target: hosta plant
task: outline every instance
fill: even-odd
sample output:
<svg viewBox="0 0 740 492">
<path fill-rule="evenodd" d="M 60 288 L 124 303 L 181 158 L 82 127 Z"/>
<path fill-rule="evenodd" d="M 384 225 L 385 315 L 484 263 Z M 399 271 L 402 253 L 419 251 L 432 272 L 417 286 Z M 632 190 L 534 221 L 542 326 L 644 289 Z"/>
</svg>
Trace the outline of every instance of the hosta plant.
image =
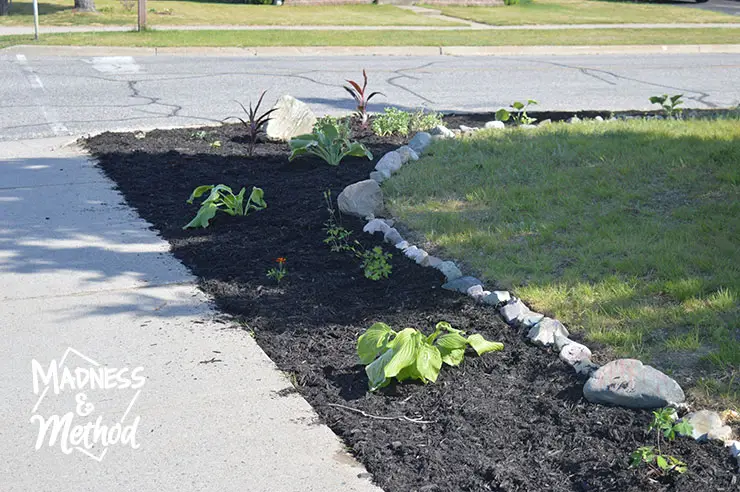
<svg viewBox="0 0 740 492">
<path fill-rule="evenodd" d="M 679 94 L 671 96 L 664 94 L 661 96 L 653 96 L 648 99 L 653 104 L 660 104 L 664 111 L 667 117 L 671 118 L 680 115 L 683 110 L 677 107 L 683 104 L 682 100 L 683 94 Z"/>
<path fill-rule="evenodd" d="M 639 448 L 630 455 L 630 466 L 635 468 L 645 464 L 648 468 L 650 475 L 668 476 L 674 474 L 684 474 L 687 470 L 687 465 L 674 456 L 663 454 L 660 446 L 665 444 L 663 440 L 670 442 L 678 435 L 690 436 L 693 429 L 690 423 L 683 421 L 676 422 L 676 414 L 673 408 L 664 408 L 653 412 L 653 419 L 647 432 L 656 431 L 656 446 L 644 446 Z"/>
<path fill-rule="evenodd" d="M 361 86 L 357 82 L 350 80 L 346 80 L 351 86 L 344 86 L 344 89 L 354 98 L 356 105 L 356 114 L 364 128 L 367 124 L 368 118 L 367 107 L 370 100 L 377 95 L 385 95 L 378 91 L 367 94 L 367 88 L 368 78 L 365 70 L 363 68 L 363 85 Z"/>
<path fill-rule="evenodd" d="M 264 199 L 264 194 L 261 188 L 253 187 L 249 197 L 245 200 L 246 188 L 242 188 L 238 194 L 234 194 L 231 188 L 222 184 L 217 185 L 203 185 L 195 188 L 187 202 L 192 204 L 194 200 L 209 192 L 208 196 L 203 201 L 197 214 L 183 229 L 200 227 L 207 228 L 210 220 L 220 211 L 233 216 L 244 216 L 251 212 L 264 209 L 267 205 Z"/>
<path fill-rule="evenodd" d="M 397 333 L 384 323 L 375 323 L 358 339 L 357 352 L 361 361 L 366 367 L 370 390 L 374 391 L 388 385 L 394 377 L 399 381 L 414 379 L 426 383 L 436 381 L 443 363 L 452 366 L 458 366 L 463 361 L 466 348 L 471 347 L 479 356 L 489 352 L 500 351 L 504 347 L 502 343 L 486 341 L 481 334 L 475 334 L 465 337 L 465 332 L 452 328 L 449 323 L 442 321 L 437 324 L 433 333 L 427 336 L 415 328 L 406 328 Z"/>
<path fill-rule="evenodd" d="M 405 136 L 411 133 L 428 130 L 442 124 L 442 114 L 433 112 L 425 112 L 422 108 L 413 113 L 407 112 L 395 107 L 386 107 L 382 113 L 375 116 L 372 123 L 372 129 L 374 133 L 380 136 L 384 136 L 394 134 Z"/>
<path fill-rule="evenodd" d="M 252 157 L 259 136 L 263 131 L 264 125 L 271 120 L 270 115 L 279 108 L 274 108 L 260 114 L 259 109 L 265 95 L 267 91 L 263 91 L 257 103 L 254 107 L 249 102 L 249 110 L 241 102 L 236 101 L 247 115 L 246 119 L 239 117 L 228 117 L 227 119 L 239 119 L 247 131 L 248 146 L 247 151 L 248 155 Z"/>
<path fill-rule="evenodd" d="M 528 99 L 526 103 L 518 101 L 513 102 L 508 109 L 503 108 L 498 110 L 496 113 L 496 119 L 499 121 L 505 122 L 510 119 L 517 125 L 525 125 L 532 124 L 537 121 L 535 118 L 528 117 L 526 110 L 528 106 L 538 104 L 536 100 Z"/>
<path fill-rule="evenodd" d="M 366 157 L 371 160 L 373 159 L 372 153 L 363 145 L 358 142 L 352 142 L 345 136 L 341 135 L 336 126 L 330 123 L 325 123 L 318 127 L 310 134 L 301 135 L 291 139 L 290 143 L 291 153 L 289 157 L 289 162 L 301 155 L 308 154 L 315 155 L 323 159 L 329 164 L 337 167 L 343 158 L 349 156 L 362 157 Z"/>
</svg>

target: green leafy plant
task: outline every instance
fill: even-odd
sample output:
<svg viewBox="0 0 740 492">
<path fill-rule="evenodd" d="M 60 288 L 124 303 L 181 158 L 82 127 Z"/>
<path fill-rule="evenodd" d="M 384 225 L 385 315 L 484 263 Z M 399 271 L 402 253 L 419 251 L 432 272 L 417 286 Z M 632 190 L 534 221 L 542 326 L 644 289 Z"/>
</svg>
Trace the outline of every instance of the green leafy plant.
<svg viewBox="0 0 740 492">
<path fill-rule="evenodd" d="M 375 323 L 363 334 L 359 337 L 357 344 L 357 353 L 361 361 L 366 367 L 370 390 L 374 391 L 388 385 L 394 377 L 399 381 L 410 379 L 420 380 L 424 383 L 436 382 L 443 363 L 452 366 L 458 366 L 463 361 L 466 348 L 471 346 L 479 356 L 489 352 L 504 350 L 503 343 L 486 341 L 481 334 L 475 334 L 465 338 L 465 332 L 452 328 L 449 323 L 442 321 L 436 324 L 435 331 L 428 336 L 413 328 L 406 328 L 398 332 L 393 331 L 389 326 L 383 323 Z"/>
<path fill-rule="evenodd" d="M 392 254 L 384 252 L 380 246 L 376 246 L 371 249 L 363 251 L 359 255 L 362 261 L 361 265 L 363 269 L 365 277 L 372 280 L 378 280 L 388 278 L 388 277 L 392 271 L 392 267 L 389 261 L 392 257 Z"/>
<path fill-rule="evenodd" d="M 372 123 L 371 127 L 374 133 L 380 136 L 396 134 L 402 136 L 406 136 L 410 133 L 427 130 L 442 124 L 442 118 L 441 114 L 432 112 L 426 112 L 421 109 L 413 113 L 407 112 L 395 107 L 385 107 L 383 113 L 375 116 Z"/>
<path fill-rule="evenodd" d="M 253 187 L 249 197 L 245 200 L 246 188 L 243 187 L 239 193 L 235 195 L 230 187 L 221 184 L 217 185 L 203 185 L 195 188 L 187 202 L 192 205 L 194 199 L 198 198 L 207 192 L 210 192 L 208 196 L 201 204 L 200 208 L 195 217 L 183 229 L 200 227 L 207 228 L 210 220 L 220 211 L 233 216 L 244 216 L 251 212 L 264 209 L 267 205 L 264 199 L 264 193 L 261 188 Z"/>
<path fill-rule="evenodd" d="M 673 441 L 677 435 L 691 435 L 693 429 L 690 423 L 683 421 L 676 422 L 676 414 L 673 408 L 665 408 L 653 412 L 653 419 L 648 428 L 648 433 L 656 430 L 656 446 L 644 446 L 639 448 L 630 455 L 630 466 L 635 468 L 645 464 L 649 469 L 649 473 L 667 477 L 672 474 L 684 474 L 687 470 L 687 465 L 673 456 L 663 454 L 661 448 L 662 441 Z"/>
<path fill-rule="evenodd" d="M 340 223 L 341 219 L 334 208 L 330 191 L 325 191 L 324 198 L 329 216 L 325 226 L 326 238 L 322 241 L 329 246 L 332 252 L 349 252 L 361 261 L 364 277 L 375 281 L 388 278 L 392 272 L 392 266 L 389 262 L 393 255 L 389 253 L 385 253 L 379 245 L 369 250 L 365 249 L 359 241 L 351 239 L 352 232 L 343 227 Z"/>
<path fill-rule="evenodd" d="M 283 257 L 279 257 L 274 260 L 278 263 L 278 267 L 274 267 L 268 270 L 266 276 L 274 280 L 279 284 L 283 278 L 287 275 L 287 270 L 284 264 L 288 261 Z"/>
<path fill-rule="evenodd" d="M 263 130 L 265 124 L 272 119 L 270 115 L 279 108 L 273 108 L 260 114 L 259 111 L 260 106 L 267 91 L 263 91 L 257 103 L 254 107 L 249 102 L 249 110 L 241 102 L 236 101 L 247 115 L 247 119 L 232 116 L 226 119 L 238 119 L 243 125 L 247 131 L 248 144 L 247 151 L 248 155 L 252 156 L 258 139 Z"/>
<path fill-rule="evenodd" d="M 366 72 L 363 68 L 362 72 L 364 81 L 362 87 L 357 82 L 350 80 L 345 80 L 351 85 L 342 87 L 354 98 L 356 105 L 356 114 L 360 120 L 362 126 L 366 128 L 368 119 L 367 107 L 370 100 L 377 95 L 385 95 L 380 92 L 373 92 L 368 95 L 366 90 L 368 81 Z"/>
<path fill-rule="evenodd" d="M 209 144 L 211 148 L 220 148 L 221 146 L 222 145 L 220 140 L 215 140 Z"/>
<path fill-rule="evenodd" d="M 496 119 L 499 121 L 505 122 L 510 119 L 517 125 L 523 125 L 532 124 L 537 121 L 535 118 L 528 117 L 526 110 L 530 105 L 538 105 L 537 101 L 529 98 L 526 103 L 516 101 L 511 104 L 508 109 L 503 108 L 498 110 L 496 113 Z"/>
<path fill-rule="evenodd" d="M 677 107 L 683 104 L 682 98 L 684 94 L 679 94 L 671 96 L 664 94 L 661 96 L 653 96 L 648 99 L 653 104 L 659 104 L 663 109 L 667 117 L 671 118 L 680 116 L 682 109 Z"/>
<path fill-rule="evenodd" d="M 404 136 L 408 135 L 411 118 L 411 114 L 398 108 L 392 107 L 385 107 L 383 113 L 376 115 L 373 120 L 371 127 L 375 134 L 381 136 L 396 134 Z"/>
<path fill-rule="evenodd" d="M 298 136 L 292 139 L 289 144 L 291 149 L 291 153 L 289 157 L 289 162 L 301 155 L 308 154 L 316 155 L 324 160 L 329 164 L 337 167 L 343 158 L 349 156 L 362 157 L 366 157 L 372 161 L 373 155 L 365 146 L 358 142 L 350 142 L 349 138 L 344 138 L 340 135 L 340 131 L 333 124 L 325 123 L 318 128 L 315 128 L 313 133 Z"/>
<path fill-rule="evenodd" d="M 334 127 L 338 134 L 339 138 L 349 140 L 351 137 L 351 130 L 349 121 L 344 118 L 339 118 L 327 115 L 328 116 L 319 117 L 313 127 L 313 131 L 320 131 L 326 125 L 330 125 Z"/>
<path fill-rule="evenodd" d="M 441 113 L 433 112 L 426 112 L 422 109 L 419 109 L 411 115 L 409 126 L 410 133 L 427 130 L 443 124 L 442 115 Z"/>
<path fill-rule="evenodd" d="M 192 139 L 207 140 L 208 134 L 209 133 L 203 130 L 201 130 L 191 133 L 190 138 Z"/>
</svg>

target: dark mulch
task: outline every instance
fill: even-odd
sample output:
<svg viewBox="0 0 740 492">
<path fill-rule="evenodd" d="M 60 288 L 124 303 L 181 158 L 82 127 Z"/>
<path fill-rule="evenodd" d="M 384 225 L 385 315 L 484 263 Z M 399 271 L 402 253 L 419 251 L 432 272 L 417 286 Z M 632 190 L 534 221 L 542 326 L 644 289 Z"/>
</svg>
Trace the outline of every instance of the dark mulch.
<svg viewBox="0 0 740 492">
<path fill-rule="evenodd" d="M 298 390 L 371 472 L 376 483 L 388 491 L 704 491 L 737 490 L 736 468 L 729 454 L 718 444 L 699 444 L 684 438 L 671 445 L 669 451 L 690 464 L 687 475 L 662 483 L 648 479 L 645 471 L 628 469 L 628 454 L 639 446 L 651 443 L 644 433 L 650 413 L 588 404 L 582 397 L 581 385 L 556 357 L 525 344 L 521 333 L 506 326 L 492 308 L 474 304 L 463 296 L 441 290 L 442 276 L 434 270 L 417 266 L 394 250 L 392 278 L 376 282 L 365 279 L 356 260 L 344 253 L 331 253 L 322 242 L 327 215 L 321 192 L 330 188 L 335 198 L 346 185 L 366 178 L 374 163 L 352 158 L 334 168 L 310 157 L 287 163 L 287 145 L 261 144 L 255 157 L 246 159 L 239 127 L 205 128 L 209 140 L 220 140 L 223 146 L 213 150 L 206 141 L 190 138 L 194 130 L 154 131 L 139 141 L 131 134 L 103 134 L 86 141 L 105 173 L 116 182 L 128 202 L 170 242 L 173 253 L 199 277 L 202 288 L 215 299 L 220 309 L 242 320 L 255 334 L 260 345 L 282 370 L 295 374 Z M 505 343 L 504 352 L 468 357 L 460 368 L 444 368 L 436 385 L 402 384 L 378 394 L 367 393 L 367 379 L 355 355 L 356 337 L 373 322 L 381 320 L 397 328 L 411 326 L 430 331 L 438 320 L 447 320 L 455 326 Z M 209 229 L 181 231 L 198 207 L 184 203 L 195 185 L 219 183 L 236 187 L 258 185 L 264 189 L 268 208 L 245 218 L 217 217 Z M 278 287 L 264 276 L 279 255 L 287 258 L 288 276 Z M 401 143 L 400 139 L 365 138 L 376 158 Z M 405 416 L 433 421 L 428 424 L 370 418 L 328 403 L 344 405 L 377 416 Z M 381 241 L 361 232 L 362 222 L 345 217 L 344 223 L 367 246 Z"/>
</svg>

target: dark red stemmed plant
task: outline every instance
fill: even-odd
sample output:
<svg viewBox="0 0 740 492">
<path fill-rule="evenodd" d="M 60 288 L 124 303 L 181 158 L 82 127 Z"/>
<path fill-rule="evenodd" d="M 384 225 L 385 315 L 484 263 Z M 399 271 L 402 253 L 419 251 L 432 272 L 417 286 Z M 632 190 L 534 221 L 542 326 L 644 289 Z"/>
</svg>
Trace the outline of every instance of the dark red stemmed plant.
<svg viewBox="0 0 740 492">
<path fill-rule="evenodd" d="M 259 136 L 263 131 L 263 127 L 267 122 L 271 120 L 270 114 L 277 110 L 278 108 L 271 109 L 259 115 L 259 108 L 267 91 L 263 91 L 254 109 L 250 101 L 248 110 L 241 102 L 236 101 L 247 115 L 246 120 L 239 117 L 233 116 L 226 119 L 238 119 L 243 124 L 247 131 L 247 136 L 249 140 L 247 151 L 249 156 L 252 156 Z"/>
<path fill-rule="evenodd" d="M 366 72 L 363 68 L 362 72 L 364 81 L 361 87 L 357 82 L 350 80 L 345 80 L 352 86 L 344 86 L 344 88 L 354 99 L 356 103 L 356 113 L 360 120 L 363 128 L 367 126 L 368 117 L 367 106 L 369 102 L 374 96 L 379 95 L 386 96 L 382 93 L 377 91 L 366 95 L 366 89 L 368 81 Z"/>
</svg>

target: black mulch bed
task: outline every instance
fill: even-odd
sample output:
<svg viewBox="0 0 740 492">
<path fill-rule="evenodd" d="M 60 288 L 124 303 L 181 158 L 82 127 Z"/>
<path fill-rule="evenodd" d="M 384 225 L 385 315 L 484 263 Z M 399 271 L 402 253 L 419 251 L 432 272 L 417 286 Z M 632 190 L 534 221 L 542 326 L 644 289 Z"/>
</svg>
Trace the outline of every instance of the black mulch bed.
<svg viewBox="0 0 740 492">
<path fill-rule="evenodd" d="M 103 134 L 87 141 L 87 146 L 133 207 L 169 241 L 175 255 L 199 277 L 202 288 L 214 298 L 220 309 L 240 319 L 254 333 L 260 345 L 282 370 L 294 374 L 300 392 L 368 469 L 376 483 L 387 491 L 705 491 L 738 490 L 735 463 L 723 446 L 682 439 L 670 446 L 670 452 L 690 464 L 687 475 L 661 483 L 647 478 L 645 470 L 628 469 L 628 455 L 639 446 L 653 444 L 644 432 L 650 413 L 588 404 L 582 397 L 581 384 L 556 356 L 524 344 L 521 332 L 505 326 L 494 309 L 475 304 L 465 297 L 440 289 L 443 277 L 433 269 L 419 267 L 394 250 L 392 278 L 376 282 L 365 279 L 356 260 L 344 253 L 331 253 L 322 242 L 327 214 L 321 193 L 330 188 L 335 198 L 346 185 L 366 178 L 374 164 L 368 160 L 348 159 L 336 168 L 310 157 L 287 162 L 288 148 L 282 144 L 260 144 L 254 158 L 244 158 L 245 146 L 237 126 L 202 129 L 209 133 L 206 140 L 191 137 L 195 130 L 154 131 L 137 140 L 133 134 Z M 504 352 L 468 357 L 460 368 L 444 368 L 436 385 L 405 384 L 393 386 L 378 394 L 367 393 L 367 378 L 354 353 L 357 336 L 376 320 L 398 328 L 410 326 L 430 331 L 439 319 L 505 344 Z M 242 219 L 219 215 L 207 230 L 181 230 L 198 208 L 185 202 L 195 185 L 219 183 L 236 187 L 257 185 L 264 189 L 268 208 Z M 400 139 L 367 137 L 363 139 L 377 158 L 404 142 Z M 287 258 L 288 275 L 279 286 L 264 276 L 279 255 Z M 344 405 L 377 416 L 406 416 L 434 422 L 426 424 L 370 418 L 328 403 Z M 343 223 L 367 246 L 382 242 L 361 232 L 362 222 L 345 216 Z M 221 148 L 211 148 L 208 141 L 221 140 Z"/>
</svg>

